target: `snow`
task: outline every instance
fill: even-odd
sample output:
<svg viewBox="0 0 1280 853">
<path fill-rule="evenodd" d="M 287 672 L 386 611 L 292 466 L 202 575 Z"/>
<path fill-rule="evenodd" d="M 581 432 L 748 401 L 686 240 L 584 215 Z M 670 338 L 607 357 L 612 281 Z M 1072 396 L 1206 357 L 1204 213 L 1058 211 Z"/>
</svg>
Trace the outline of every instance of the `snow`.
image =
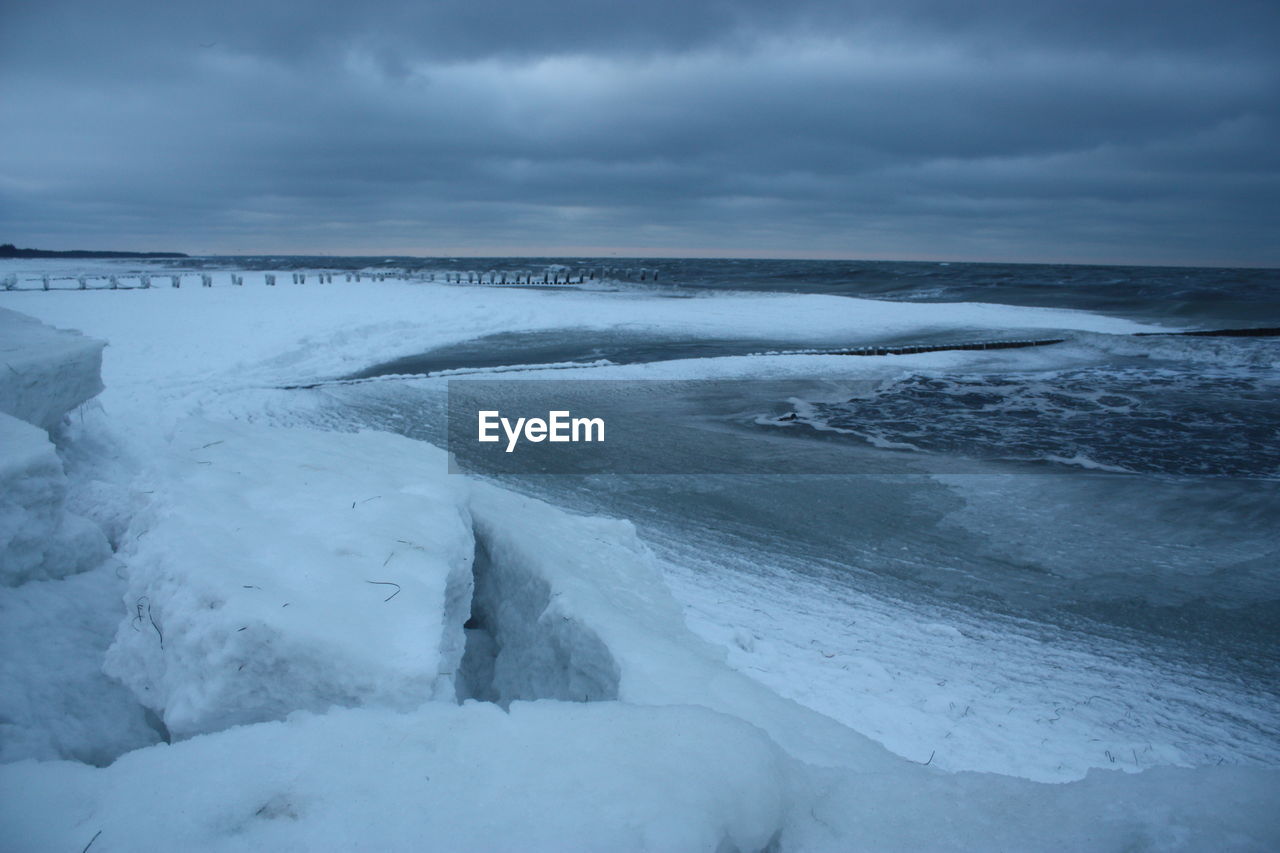
<svg viewBox="0 0 1280 853">
<path fill-rule="evenodd" d="M 1118 646 L 1102 652 L 1018 623 L 832 591 L 816 580 L 686 566 L 670 567 L 665 577 L 685 606 L 686 620 L 697 635 L 726 649 L 728 663 L 772 690 L 874 739 L 897 755 L 949 771 L 985 771 L 1057 783 L 1080 779 L 1097 767 L 1143 774 L 1158 766 L 1274 765 L 1273 710 L 1261 696 L 1244 705 L 1207 672 L 1187 672 L 1144 656 L 1141 649 Z"/>
<path fill-rule="evenodd" d="M 0 373 L 0 411 L 46 429 L 54 428 L 67 412 L 94 396 L 102 390 L 100 371 L 104 342 L 86 337 L 76 332 L 51 328 L 23 314 L 0 308 L 0 358 L 6 369 Z"/>
<path fill-rule="evenodd" d="M 430 699 L 454 701 L 454 678 L 462 653 L 462 626 L 471 595 L 472 539 L 465 509 L 447 478 L 444 454 L 402 438 L 381 433 L 339 434 L 193 421 L 181 424 L 162 453 L 167 480 L 156 484 L 152 509 L 137 516 L 119 556 L 129 565 L 128 617 L 120 623 L 106 667 L 162 718 L 173 737 L 186 737 L 239 724 L 284 718 L 291 711 L 366 704 L 408 709 Z"/>
<path fill-rule="evenodd" d="M 264 287 L 246 270 L 247 284 L 152 290 L 0 293 L 4 305 L 109 340 L 100 410 L 58 431 L 61 458 L 39 428 L 3 416 L 4 532 L 13 586 L 0 592 L 0 837 L 21 850 L 484 850 L 1273 849 L 1280 845 L 1275 767 L 1156 767 L 1185 757 L 1159 748 L 1143 754 L 1141 773 L 1100 772 L 1057 786 L 966 767 L 1035 776 L 1062 755 L 1038 755 L 1019 739 L 1014 761 L 1000 738 L 1031 736 L 1025 720 L 1001 731 L 993 688 L 972 717 L 945 706 L 970 699 L 993 661 L 1010 662 L 1023 692 L 1007 696 L 1014 721 L 1040 712 L 1035 649 L 1014 633 L 860 601 L 862 628 L 841 637 L 846 601 L 819 608 L 820 590 L 791 601 L 785 629 L 759 620 L 795 591 L 673 570 L 645 547 L 630 521 L 583 516 L 449 471 L 442 450 L 387 433 L 308 430 L 320 398 L 279 390 L 488 333 L 573 327 L 652 329 L 704 337 L 858 341 L 919 332 L 984 327 L 1129 332 L 1138 324 L 1074 312 L 973 305 L 886 304 L 830 297 L 734 295 L 680 301 L 633 293 L 537 292 L 390 282 Z M 29 410 L 50 413 L 85 393 L 92 341 L 61 335 L 66 372 L 53 367 L 51 337 L 15 349 L 46 376 Z M 729 375 L 782 366 L 782 360 L 718 359 L 604 370 L 626 375 Z M 1087 688 L 1092 660 L 1055 650 L 1065 693 Z M 792 358 L 789 370 L 876 371 L 834 356 Z M 970 739 L 938 761 L 918 747 L 955 729 Z M 1081 713 L 1071 722 L 1080 738 L 1103 737 L 1104 720 Z M 97 525 L 68 520 L 68 502 L 106 527 L 117 552 L 111 560 Z M 925 684 L 949 677 L 958 654 L 973 671 L 944 689 Z M 933 353 L 894 362 L 944 364 L 957 353 Z M 895 689 L 922 700 L 905 715 Z M 814 665 L 799 668 L 790 645 L 803 647 Z M 11 317 L 6 328 L 39 328 Z"/>
<path fill-rule="evenodd" d="M 756 728 L 732 717 L 691 706 L 644 707 L 615 702 L 570 703 L 514 702 L 506 712 L 488 703 L 429 704 L 407 714 L 381 709 L 349 709 L 244 727 L 132 752 L 103 770 L 69 762 L 21 763 L 0 767 L 0 834 L 21 850 L 76 850 L 91 842 L 98 851 L 388 851 L 429 849 L 502 851 L 949 850 L 1269 850 L 1280 837 L 1274 816 L 1274 773 L 1247 768 L 1156 769 L 1136 777 L 1099 770 L 1080 782 L 1053 786 L 976 773 L 948 774 L 907 766 L 898 772 L 856 773 L 815 770 L 790 759 Z"/>
<path fill-rule="evenodd" d="M 758 731 L 739 721 L 699 708 L 638 708 L 617 703 L 514 703 L 507 713 L 492 704 L 430 705 L 408 714 L 369 709 L 336 711 L 325 716 L 303 715 L 131 753 L 103 771 L 63 762 L 0 767 L 0 787 L 8 801 L 20 784 L 24 810 L 0 807 L 0 834 L 22 850 L 80 849 L 97 834 L 94 851 L 370 850 L 609 851 L 764 850 L 780 829 L 784 810 L 783 756 Z"/>
<path fill-rule="evenodd" d="M 810 811 L 787 828 L 784 847 L 797 850 L 1010 851 L 1201 851 L 1210 850 L 1261 851 L 1274 849 L 1280 835 L 1272 815 L 1276 791 L 1273 771 L 1237 768 L 1156 768 L 1134 777 L 1117 771 L 1093 770 L 1084 780 L 1047 786 L 1009 777 L 975 773 L 854 776 L 826 780 L 829 786 L 817 793 Z"/>
</svg>

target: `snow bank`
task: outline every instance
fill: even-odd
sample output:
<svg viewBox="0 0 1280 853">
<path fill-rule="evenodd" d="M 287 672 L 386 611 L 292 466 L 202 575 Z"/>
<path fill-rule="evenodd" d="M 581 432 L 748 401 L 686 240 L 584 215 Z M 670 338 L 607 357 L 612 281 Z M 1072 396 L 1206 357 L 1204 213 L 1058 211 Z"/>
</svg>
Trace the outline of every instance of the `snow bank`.
<svg viewBox="0 0 1280 853">
<path fill-rule="evenodd" d="M 124 752 L 156 742 L 160 736 L 147 724 L 143 710 L 127 688 L 102 673 L 103 656 L 124 611 L 121 601 L 124 582 L 115 576 L 119 567 L 110 561 L 96 569 L 61 580 L 29 582 L 15 589 L 0 589 L 0 763 L 32 758 L 44 760 L 67 758 L 103 765 Z"/>
<path fill-rule="evenodd" d="M 92 523 L 65 510 L 67 482 L 61 461 L 44 430 L 0 412 L 0 585 L 13 586 L 35 579 L 57 578 L 87 570 L 101 563 L 110 553 L 105 537 Z"/>
<path fill-rule="evenodd" d="M 993 851 L 1274 850 L 1280 831 L 1273 805 L 1277 772 L 1243 768 L 1158 769 L 1137 776 L 1097 770 L 1080 782 L 1051 785 L 985 774 L 948 774 L 905 765 L 895 774 L 809 769 L 787 758 L 755 727 L 703 708 L 514 701 L 507 714 L 491 703 L 429 704 L 407 714 L 371 708 L 335 710 L 323 716 L 304 714 L 132 752 L 103 770 L 64 761 L 0 766 L 0 833 L 16 850 L 81 850 L 92 840 L 94 851 L 275 851 L 418 850 L 537 851 L 835 851 L 863 850 Z"/>
<path fill-rule="evenodd" d="M 18 850 L 81 850 L 92 838 L 94 851 L 337 851 L 341 850 L 610 851 L 762 851 L 781 831 L 785 811 L 783 759 L 760 732 L 741 722 L 699 708 L 640 708 L 617 704 L 514 703 L 506 713 L 493 704 L 429 705 L 406 715 L 379 709 L 341 710 L 323 716 L 297 715 L 285 723 L 258 724 L 132 753 L 103 771 L 64 762 L 0 767 L 0 834 Z"/>
<path fill-rule="evenodd" d="M 101 379 L 102 351 L 106 344 L 76 332 L 51 328 L 35 319 L 0 307 L 0 358 L 6 369 L 0 372 L 0 411 L 46 429 L 56 426 L 67 412 L 96 395 L 104 388 Z"/>
<path fill-rule="evenodd" d="M 67 412 L 101 391 L 100 367 L 103 344 L 74 332 L 57 331 L 27 316 L 0 309 L 0 414 L 0 763 L 28 758 L 70 758 L 103 764 L 124 751 L 155 742 L 157 735 L 145 722 L 142 709 L 122 686 L 108 679 L 101 671 L 103 655 L 121 612 L 116 565 L 107 562 L 112 551 L 103 532 L 89 520 L 67 510 L 68 481 L 62 462 L 46 431 L 60 423 Z"/>
<path fill-rule="evenodd" d="M 463 650 L 462 626 L 471 592 L 472 542 L 468 520 L 447 476 L 444 454 L 424 444 L 382 433 L 342 434 L 191 422 L 176 430 L 159 466 L 172 472 L 156 487 L 152 507 L 135 520 L 120 555 L 128 565 L 127 617 L 121 624 L 107 658 L 107 671 L 124 681 L 178 738 L 335 705 L 383 704 L 404 710 L 430 699 L 454 700 L 454 678 Z"/>
</svg>

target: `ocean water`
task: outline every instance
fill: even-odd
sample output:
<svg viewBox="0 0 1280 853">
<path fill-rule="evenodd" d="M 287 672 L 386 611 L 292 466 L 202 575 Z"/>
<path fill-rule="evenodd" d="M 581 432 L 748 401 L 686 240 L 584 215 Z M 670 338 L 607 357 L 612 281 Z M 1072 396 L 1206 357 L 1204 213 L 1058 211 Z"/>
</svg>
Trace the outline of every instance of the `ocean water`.
<svg viewBox="0 0 1280 853">
<path fill-rule="evenodd" d="M 547 269 L 588 270 L 606 268 L 647 272 L 652 291 L 673 296 L 693 296 L 710 291 L 732 291 L 823 294 L 898 301 L 981 302 L 1044 307 L 1075 308 L 1140 319 L 1203 327 L 1280 325 L 1280 270 L 930 262 L 611 258 L 447 258 L 286 256 L 278 257 L 218 257 L 183 261 L 184 267 L 271 269 L 404 270 L 423 275 L 460 271 L 530 271 L 540 274 Z"/>
<path fill-rule="evenodd" d="M 916 471 L 948 458 L 1025 464 L 991 473 L 1069 474 L 1082 481 L 1142 481 L 1151 492 L 1186 490 L 1192 481 L 1269 494 L 1280 475 L 1280 338 L 1074 334 L 1054 347 L 1004 351 L 998 369 L 927 371 L 850 384 L 845 395 L 814 391 L 806 400 L 803 382 L 781 399 L 772 385 L 754 407 L 736 391 L 729 401 L 707 397 L 707 412 L 738 413 L 742 428 L 759 436 L 761 452 L 777 453 L 771 432 L 843 444 L 849 453 L 880 452 L 883 465 Z M 1280 271 L 876 262 L 632 260 L 612 264 L 658 272 L 657 282 L 592 282 L 566 290 L 626 290 L 679 297 L 737 291 L 835 294 L 898 301 L 968 301 L 1082 309 L 1156 323 L 1173 331 L 1280 326 Z M 391 374 L 465 375 L 507 369 L 594 364 L 628 364 L 801 351 L 794 338 L 703 339 L 661 330 L 578 329 L 501 333 L 361 370 L 354 379 Z M 348 259 L 290 258 L 277 261 L 281 268 L 391 268 L 423 276 L 461 270 L 592 269 L 603 262 L 591 259 Z M 1247 535 L 1276 546 L 1270 530 L 1258 530 L 1256 518 L 1242 519 L 1238 529 L 1227 522 L 1197 550 L 1226 553 L 1232 539 Z M 1018 336 L 1005 328 L 919 335 L 887 344 L 946 345 L 967 339 L 999 340 Z M 698 459 L 706 447 L 660 447 L 654 453 Z M 819 351 L 836 351 L 845 341 L 817 336 L 803 344 Z M 795 538 L 789 522 L 769 525 L 783 538 Z M 747 513 L 752 522 L 767 522 L 767 512 Z M 1064 366 L 1052 363 L 1058 351 Z"/>
<path fill-rule="evenodd" d="M 1258 365 L 1230 368 L 1217 365 L 1169 364 L 1157 366 L 1097 366 L 1048 372 L 956 373 L 938 376 L 915 374 L 893 382 L 877 383 L 860 395 L 843 400 L 808 403 L 785 421 L 843 433 L 876 446 L 971 458 L 1038 461 L 1119 473 L 1268 478 L 1280 476 L 1280 386 L 1274 371 Z M 1257 349 L 1274 349 L 1274 344 L 1254 344 Z"/>
</svg>

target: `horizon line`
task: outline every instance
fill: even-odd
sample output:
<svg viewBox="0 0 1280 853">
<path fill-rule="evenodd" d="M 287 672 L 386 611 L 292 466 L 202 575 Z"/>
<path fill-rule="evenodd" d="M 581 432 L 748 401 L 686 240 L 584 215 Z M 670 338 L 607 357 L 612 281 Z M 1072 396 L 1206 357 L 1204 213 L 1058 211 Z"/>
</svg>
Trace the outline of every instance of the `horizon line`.
<svg viewBox="0 0 1280 853">
<path fill-rule="evenodd" d="M 1169 268 L 1174 269 L 1229 269 L 1280 270 L 1280 259 L 1276 263 L 1148 262 L 1129 260 L 1012 260 L 924 256 L 858 256 L 840 253 L 799 253 L 713 249 L 709 250 L 641 249 L 630 247 L 620 249 L 568 246 L 519 252 L 518 247 L 506 247 L 497 251 L 484 251 L 476 249 L 432 250 L 396 248 L 380 251 L 364 249 L 357 251 L 196 251 L 172 249 L 41 249 L 37 251 L 72 252 L 126 252 L 140 254 L 169 253 L 182 254 L 192 258 L 233 257 L 257 257 L 410 258 L 426 260 L 461 259 L 564 259 L 568 258 L 667 261 L 681 260 L 732 261 L 791 261 L 881 263 L 980 264 L 999 265 Z"/>
</svg>

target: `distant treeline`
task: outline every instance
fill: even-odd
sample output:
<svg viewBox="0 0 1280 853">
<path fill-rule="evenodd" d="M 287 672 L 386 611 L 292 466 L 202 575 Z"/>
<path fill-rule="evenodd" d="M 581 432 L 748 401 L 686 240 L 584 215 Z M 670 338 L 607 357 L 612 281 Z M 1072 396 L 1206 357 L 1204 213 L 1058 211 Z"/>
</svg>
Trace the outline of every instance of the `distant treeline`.
<svg viewBox="0 0 1280 853">
<path fill-rule="evenodd" d="M 0 248 L 0 258 L 126 258 L 187 258 L 187 254 L 172 252 L 132 252 L 81 250 L 56 251 L 25 248 L 17 248 L 12 244 L 2 244 Z"/>
</svg>

